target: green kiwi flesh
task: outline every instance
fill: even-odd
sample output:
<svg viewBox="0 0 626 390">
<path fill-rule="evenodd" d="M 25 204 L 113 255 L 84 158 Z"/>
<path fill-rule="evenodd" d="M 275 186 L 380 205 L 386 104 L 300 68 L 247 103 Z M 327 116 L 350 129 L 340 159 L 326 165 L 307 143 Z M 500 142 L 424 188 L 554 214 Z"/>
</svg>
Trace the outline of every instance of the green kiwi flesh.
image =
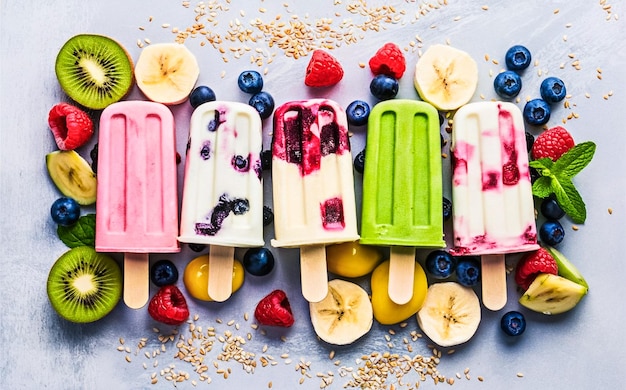
<svg viewBox="0 0 626 390">
<path fill-rule="evenodd" d="M 133 84 L 133 66 L 132 61 L 127 52 L 119 43 L 110 38 L 101 35 L 81 34 L 69 39 L 63 46 L 57 56 L 55 66 L 56 75 L 61 86 L 68 96 L 78 103 L 88 108 L 99 110 L 122 99 L 130 90 Z"/>
<path fill-rule="evenodd" d="M 71 322 L 86 323 L 98 320 L 105 316 L 114 308 L 121 298 L 123 281 L 121 269 L 114 259 L 107 255 L 96 252 L 92 247 L 83 246 L 73 248 L 61 255 L 52 267 L 49 273 L 47 283 L 47 294 L 52 306 L 60 316 Z"/>
</svg>

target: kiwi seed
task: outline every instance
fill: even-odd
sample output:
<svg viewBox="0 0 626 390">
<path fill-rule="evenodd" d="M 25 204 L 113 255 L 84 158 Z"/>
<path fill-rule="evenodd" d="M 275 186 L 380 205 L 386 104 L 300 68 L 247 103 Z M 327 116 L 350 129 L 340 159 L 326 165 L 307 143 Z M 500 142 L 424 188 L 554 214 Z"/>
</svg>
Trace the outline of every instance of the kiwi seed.
<svg viewBox="0 0 626 390">
<path fill-rule="evenodd" d="M 57 260 L 50 270 L 47 282 L 47 292 L 51 304 L 60 316 L 72 322 L 82 323 L 93 322 L 105 316 L 114 308 L 121 298 L 122 290 L 122 272 L 115 260 L 105 254 L 97 253 L 92 247 L 82 246 L 70 249 Z"/>
<path fill-rule="evenodd" d="M 81 34 L 73 37 L 66 42 L 57 55 L 55 69 L 59 83 L 68 96 L 83 106 L 93 109 L 102 109 L 111 104 L 120 100 L 129 92 L 133 82 L 133 65 L 132 60 L 125 49 L 118 43 L 112 39 L 101 35 Z"/>
</svg>

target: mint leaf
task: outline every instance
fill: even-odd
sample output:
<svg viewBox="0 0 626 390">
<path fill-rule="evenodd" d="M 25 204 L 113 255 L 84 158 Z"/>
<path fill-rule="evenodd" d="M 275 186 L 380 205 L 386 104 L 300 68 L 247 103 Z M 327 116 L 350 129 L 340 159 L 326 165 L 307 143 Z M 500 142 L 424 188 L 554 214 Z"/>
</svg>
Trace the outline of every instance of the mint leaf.
<svg viewBox="0 0 626 390">
<path fill-rule="evenodd" d="M 554 162 L 549 158 L 542 158 L 537 160 L 533 160 L 529 162 L 529 166 L 534 168 L 540 171 L 540 173 L 544 170 L 551 170 L 554 164 Z"/>
<path fill-rule="evenodd" d="M 73 225 L 68 227 L 59 225 L 57 228 L 57 234 L 61 241 L 70 248 L 81 246 L 95 247 L 95 214 L 86 214 L 88 215 L 81 216 L 77 222 Z"/>
<path fill-rule="evenodd" d="M 554 192 L 554 186 L 553 181 L 553 177 L 547 176 L 542 176 L 533 183 L 532 190 L 533 195 L 540 198 L 546 198 Z"/>
<path fill-rule="evenodd" d="M 570 178 L 574 176 L 589 164 L 594 155 L 596 147 L 595 143 L 588 141 L 576 145 L 571 149 L 560 157 L 554 164 L 551 169 L 552 173 L 557 176 L 562 176 Z"/>
<path fill-rule="evenodd" d="M 585 203 L 573 184 L 570 179 L 562 178 L 558 180 L 554 180 L 554 192 L 557 202 L 570 218 L 576 223 L 584 223 L 586 218 L 586 210 Z"/>
<path fill-rule="evenodd" d="M 529 166 L 537 170 L 541 177 L 534 182 L 532 189 L 533 195 L 540 198 L 545 198 L 554 193 L 557 201 L 561 207 L 572 220 L 576 223 L 584 223 L 586 219 L 586 206 L 571 180 L 571 178 L 577 174 L 588 165 L 594 155 L 596 147 L 595 143 L 588 141 L 576 145 L 571 149 L 565 153 L 555 162 L 547 158 L 540 159 L 529 162 Z"/>
</svg>

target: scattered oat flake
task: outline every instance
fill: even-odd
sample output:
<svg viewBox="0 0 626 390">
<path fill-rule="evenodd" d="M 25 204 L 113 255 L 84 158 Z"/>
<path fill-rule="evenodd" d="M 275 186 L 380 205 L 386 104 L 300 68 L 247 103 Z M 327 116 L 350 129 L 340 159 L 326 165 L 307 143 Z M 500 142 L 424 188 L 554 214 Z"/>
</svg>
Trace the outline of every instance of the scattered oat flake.
<svg viewBox="0 0 626 390">
<path fill-rule="evenodd" d="M 481 8 L 481 9 L 486 11 L 487 10 L 489 9 L 488 5 L 483 5 Z"/>
<path fill-rule="evenodd" d="M 518 378 L 519 376 L 520 378 L 524 376 L 524 374 L 520 372 L 519 372 L 516 374 Z"/>
<path fill-rule="evenodd" d="M 608 208 L 608 210 L 607 210 L 610 215 L 614 214 L 613 213 L 613 209 L 612 208 Z"/>
</svg>

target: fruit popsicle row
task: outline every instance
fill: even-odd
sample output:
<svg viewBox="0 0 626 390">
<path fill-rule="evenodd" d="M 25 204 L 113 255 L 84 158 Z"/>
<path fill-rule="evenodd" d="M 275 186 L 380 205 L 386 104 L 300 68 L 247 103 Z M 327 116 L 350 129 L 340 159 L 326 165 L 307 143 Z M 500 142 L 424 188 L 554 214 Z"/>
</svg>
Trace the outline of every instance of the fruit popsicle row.
<svg viewBox="0 0 626 390">
<path fill-rule="evenodd" d="M 197 107 L 192 116 L 186 160 L 180 229 L 178 234 L 174 126 L 171 112 L 159 103 L 128 101 L 113 104 L 103 112 L 101 121 L 97 213 L 96 250 L 125 253 L 125 301 L 129 307 L 142 307 L 148 299 L 148 252 L 179 252 L 179 242 L 209 244 L 212 280 L 208 283 L 209 295 L 218 302 L 229 298 L 234 247 L 263 246 L 263 187 L 261 171 L 262 123 L 256 111 L 246 104 L 231 102 L 210 102 Z M 325 245 L 359 240 L 351 156 L 346 115 L 338 103 L 325 99 L 288 102 L 275 110 L 272 149 L 272 167 L 275 237 L 273 247 L 300 247 L 302 292 L 311 303 L 324 299 L 328 290 L 325 255 Z M 366 151 L 367 160 L 364 173 L 361 243 L 390 247 L 390 298 L 399 305 L 411 299 L 416 248 L 444 248 L 442 213 L 442 176 L 438 112 L 430 103 L 397 99 L 378 103 L 370 113 Z M 489 237 L 490 254 L 536 249 L 532 202 L 525 149 L 520 149 L 520 125 L 514 105 L 492 102 L 479 106 L 468 104 L 458 112 L 453 133 L 454 171 L 453 181 L 455 254 L 479 253 L 466 240 L 476 243 Z M 516 238 L 526 240 L 520 245 L 506 246 Z"/>
</svg>

